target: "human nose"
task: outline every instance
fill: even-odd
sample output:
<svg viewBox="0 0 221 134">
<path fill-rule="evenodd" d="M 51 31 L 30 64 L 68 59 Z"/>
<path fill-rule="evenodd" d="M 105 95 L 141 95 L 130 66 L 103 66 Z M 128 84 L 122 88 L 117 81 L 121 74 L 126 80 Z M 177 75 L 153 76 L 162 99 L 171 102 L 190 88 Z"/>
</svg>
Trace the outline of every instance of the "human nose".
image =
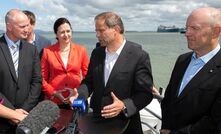
<svg viewBox="0 0 221 134">
<path fill-rule="evenodd" d="M 64 36 L 66 36 L 67 38 L 68 34 L 67 32 L 66 32 L 64 32 Z"/>
<path fill-rule="evenodd" d="M 186 29 L 185 35 L 186 37 L 191 35 L 191 31 L 190 28 L 186 28 Z"/>
<path fill-rule="evenodd" d="M 29 32 L 29 28 L 31 27 L 27 26 L 24 28 L 24 30 L 27 34 Z"/>
<path fill-rule="evenodd" d="M 96 37 L 99 38 L 100 36 L 100 32 L 98 31 L 96 31 Z"/>
</svg>

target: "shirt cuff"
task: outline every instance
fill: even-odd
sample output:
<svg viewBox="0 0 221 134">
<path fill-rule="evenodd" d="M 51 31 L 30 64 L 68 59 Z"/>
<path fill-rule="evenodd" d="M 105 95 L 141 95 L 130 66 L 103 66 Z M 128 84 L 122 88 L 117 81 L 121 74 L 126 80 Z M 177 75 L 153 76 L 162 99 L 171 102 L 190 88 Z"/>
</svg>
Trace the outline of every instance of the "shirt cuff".
<svg viewBox="0 0 221 134">
<path fill-rule="evenodd" d="M 0 104 L 3 104 L 4 103 L 4 99 L 0 99 Z"/>
</svg>

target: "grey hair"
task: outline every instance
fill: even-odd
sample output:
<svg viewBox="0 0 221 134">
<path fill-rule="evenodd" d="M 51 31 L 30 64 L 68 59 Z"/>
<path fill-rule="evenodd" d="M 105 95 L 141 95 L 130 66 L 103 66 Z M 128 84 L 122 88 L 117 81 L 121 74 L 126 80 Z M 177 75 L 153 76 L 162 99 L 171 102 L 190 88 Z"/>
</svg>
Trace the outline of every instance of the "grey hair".
<svg viewBox="0 0 221 134">
<path fill-rule="evenodd" d="M 116 14 L 112 12 L 104 12 L 99 14 L 95 17 L 94 21 L 95 19 L 95 22 L 100 19 L 104 19 L 105 20 L 105 24 L 110 28 L 113 28 L 115 26 L 119 26 L 120 30 L 120 33 L 123 34 L 124 32 L 124 25 L 122 21 L 121 17 Z"/>
<path fill-rule="evenodd" d="M 208 7 L 208 8 L 210 12 L 211 13 L 209 13 L 211 17 L 210 24 L 213 28 L 214 27 L 218 25 L 219 26 L 221 26 L 221 10 L 211 7 Z"/>
<path fill-rule="evenodd" d="M 14 14 L 16 12 L 22 12 L 20 10 L 16 9 L 13 9 L 9 10 L 6 14 L 5 19 L 5 23 L 8 23 L 14 21 L 16 17 Z"/>
</svg>

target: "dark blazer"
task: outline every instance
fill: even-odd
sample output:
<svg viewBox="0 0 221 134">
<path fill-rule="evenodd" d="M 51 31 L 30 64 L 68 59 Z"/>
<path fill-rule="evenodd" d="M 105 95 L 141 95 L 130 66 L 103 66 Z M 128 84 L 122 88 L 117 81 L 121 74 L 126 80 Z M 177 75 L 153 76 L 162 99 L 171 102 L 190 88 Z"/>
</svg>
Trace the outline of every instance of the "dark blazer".
<svg viewBox="0 0 221 134">
<path fill-rule="evenodd" d="M 39 57 L 36 47 L 26 42 L 22 41 L 21 40 L 19 51 L 19 57 L 18 74 L 18 78 L 17 78 L 12 60 L 11 54 L 5 39 L 3 35 L 0 39 L 0 90 L 0 94 L 7 98 L 15 108 L 21 108 L 27 111 L 29 111 L 38 103 L 38 99 L 41 91 L 41 73 Z M 1 119 L 0 122 L 1 124 Z"/>
<path fill-rule="evenodd" d="M 43 48 L 45 48 L 51 45 L 51 41 L 44 37 L 40 35 L 35 33 L 35 43 L 34 44 L 36 45 L 38 52 L 40 56 L 41 57 L 43 53 Z"/>
<path fill-rule="evenodd" d="M 153 97 L 151 91 L 151 87 L 153 82 L 152 77 L 150 61 L 149 56 L 146 52 L 142 50 L 141 46 L 132 42 L 127 41 L 121 52 L 113 68 L 106 85 L 106 87 L 104 83 L 104 75 L 105 51 L 105 47 L 99 47 L 93 50 L 90 61 L 88 72 L 85 79 L 82 81 L 81 85 L 78 90 L 79 92 L 79 96 L 86 98 L 92 93 L 93 93 L 91 98 L 90 105 L 93 110 L 94 116 L 100 116 L 101 109 L 105 106 L 112 103 L 112 98 L 110 93 L 113 92 L 121 100 L 125 103 L 127 110 L 127 118 L 131 119 L 129 126 L 125 133 L 135 133 L 137 134 L 142 133 L 141 123 L 140 119 L 139 110 L 140 110 L 150 103 Z"/>
<path fill-rule="evenodd" d="M 213 134 L 216 132 L 221 133 L 221 72 L 221 51 L 219 51 L 209 62 L 205 64 L 203 68 L 198 72 L 186 86 L 179 96 L 178 95 L 179 87 L 185 72 L 191 60 L 192 52 L 187 53 L 180 56 L 177 60 L 171 76 L 171 78 L 165 93 L 165 96 L 161 104 L 162 110 L 162 128 L 171 130 L 177 134 L 185 133 L 196 134 Z"/>
</svg>

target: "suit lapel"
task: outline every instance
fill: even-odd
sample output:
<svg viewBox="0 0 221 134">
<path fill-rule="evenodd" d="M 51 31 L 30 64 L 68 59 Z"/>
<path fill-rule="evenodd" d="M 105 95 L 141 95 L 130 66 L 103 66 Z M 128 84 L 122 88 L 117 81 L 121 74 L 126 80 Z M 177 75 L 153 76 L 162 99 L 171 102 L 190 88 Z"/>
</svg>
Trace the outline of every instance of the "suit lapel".
<svg viewBox="0 0 221 134">
<path fill-rule="evenodd" d="M 192 53 L 188 53 L 186 56 L 178 61 L 180 63 L 177 63 L 177 67 L 173 67 L 177 69 L 174 73 L 173 75 L 175 75 L 174 78 L 177 78 L 172 81 L 174 82 L 176 86 L 175 87 L 171 87 L 175 89 L 174 91 L 173 89 L 174 98 L 177 98 L 179 91 L 180 85 L 181 83 L 186 70 L 191 60 Z"/>
<path fill-rule="evenodd" d="M 206 81 L 211 77 L 217 73 L 218 69 L 221 65 L 220 60 L 219 60 L 221 57 L 221 50 L 209 61 L 204 66 L 191 80 L 186 86 L 182 92 L 179 97 L 181 99 L 186 96 L 189 92 L 194 91 L 192 90 L 196 87 L 199 87 L 200 84 Z"/>
<path fill-rule="evenodd" d="M 107 87 L 110 85 L 108 84 L 112 82 L 111 81 L 115 78 L 116 74 L 118 74 L 118 72 L 124 68 L 125 70 L 126 68 L 126 63 L 128 63 L 128 57 L 131 52 L 131 50 L 130 52 L 127 44 L 126 42 L 125 45 L 122 50 L 116 62 L 115 63 L 111 72 L 108 80 L 106 86 Z"/>
<path fill-rule="evenodd" d="M 12 59 L 12 57 L 9 49 L 5 39 L 3 35 L 1 38 L 2 45 L 1 43 L 0 48 L 1 48 L 5 58 L 8 65 L 13 78 L 17 83 L 17 78 L 14 66 Z"/>
<path fill-rule="evenodd" d="M 98 76 L 100 76 L 103 86 L 104 87 L 105 87 L 104 74 L 105 62 L 106 52 L 105 54 L 105 49 L 103 46 L 101 53 L 100 57 L 99 55 L 99 60 L 97 60 L 101 62 L 102 63 L 98 65 Z"/>
<path fill-rule="evenodd" d="M 54 53 L 56 58 L 57 58 L 58 62 L 61 64 L 63 69 L 66 70 L 66 69 L 60 55 L 60 51 L 59 44 L 57 42 Z"/>
<path fill-rule="evenodd" d="M 22 66 L 26 64 L 24 63 L 26 58 L 26 51 L 27 51 L 23 41 L 20 42 L 19 51 L 19 57 L 18 72 L 18 77 L 24 75 L 22 73 L 24 72 L 21 72 Z M 30 45 L 32 45 L 31 43 Z"/>
<path fill-rule="evenodd" d="M 67 70 L 71 69 L 69 65 L 70 65 L 71 61 L 72 63 L 76 61 L 73 59 L 76 59 L 75 56 L 77 52 L 76 53 L 77 50 L 74 44 L 73 46 L 71 43 L 70 48 L 70 50 L 68 58 L 67 66 L 66 66 L 66 70 Z M 64 66 L 64 65 L 62 61 L 62 66 Z M 63 68 L 65 69 L 64 67 Z"/>
</svg>

